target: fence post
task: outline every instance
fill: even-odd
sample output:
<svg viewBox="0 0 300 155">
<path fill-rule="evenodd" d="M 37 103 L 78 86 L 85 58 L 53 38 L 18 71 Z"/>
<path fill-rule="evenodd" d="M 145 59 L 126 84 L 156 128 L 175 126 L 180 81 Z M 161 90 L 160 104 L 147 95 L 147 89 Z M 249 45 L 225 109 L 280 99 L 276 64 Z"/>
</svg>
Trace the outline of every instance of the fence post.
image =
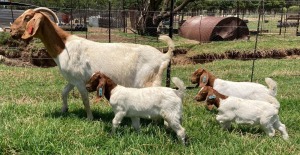
<svg viewBox="0 0 300 155">
<path fill-rule="evenodd" d="M 71 0 L 71 34 L 73 34 L 73 1 Z"/>
<path fill-rule="evenodd" d="M 282 25 L 283 19 L 283 7 L 282 5 L 281 13 L 280 26 L 279 35 L 281 35 L 282 29 L 283 23 Z"/>
<path fill-rule="evenodd" d="M 10 1 L 10 6 L 12 19 L 12 24 L 14 21 L 14 16 L 12 8 L 12 4 L 11 0 Z"/>
<path fill-rule="evenodd" d="M 111 0 L 109 0 L 109 30 L 108 28 L 109 32 L 109 43 L 111 43 Z"/>
<path fill-rule="evenodd" d="M 251 81 L 252 83 L 253 80 L 254 68 L 256 57 L 255 59 L 257 48 L 258 37 L 259 33 L 260 23 L 261 12 L 263 11 L 261 7 L 262 7 L 263 3 L 262 5 L 263 1 L 261 1 L 261 5 L 259 7 L 259 11 L 258 12 L 259 14 L 257 27 L 257 31 L 255 43 L 254 55 L 253 53 L 254 56 L 252 66 Z"/>
<path fill-rule="evenodd" d="M 174 0 L 171 0 L 170 16 L 169 29 L 169 37 L 172 38 L 173 34 L 173 12 L 174 4 Z M 170 87 L 170 83 L 171 67 L 171 58 L 167 68 L 167 76 L 166 83 L 166 87 Z"/>
<path fill-rule="evenodd" d="M 300 12 L 298 12 L 297 21 L 296 34 L 296 36 L 298 36 L 299 22 Z M 299 8 L 300 8 L 300 7 L 299 6 Z"/>
<path fill-rule="evenodd" d="M 123 24 L 123 33 L 126 33 L 126 18 L 125 5 L 125 0 L 122 0 L 122 7 L 123 11 L 122 9 Z"/>
<path fill-rule="evenodd" d="M 86 0 L 85 11 L 85 18 L 84 23 L 85 21 L 84 26 L 86 29 L 86 38 L 87 40 L 88 27 L 87 23 L 88 17 L 88 2 L 90 1 Z"/>
</svg>

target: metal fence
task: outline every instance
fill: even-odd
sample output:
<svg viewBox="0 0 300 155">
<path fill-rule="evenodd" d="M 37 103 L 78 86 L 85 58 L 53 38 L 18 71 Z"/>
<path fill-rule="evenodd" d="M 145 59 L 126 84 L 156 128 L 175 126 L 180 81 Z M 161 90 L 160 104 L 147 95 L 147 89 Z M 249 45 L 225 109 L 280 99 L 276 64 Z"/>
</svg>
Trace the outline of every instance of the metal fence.
<svg viewBox="0 0 300 155">
<path fill-rule="evenodd" d="M 147 41 L 147 44 L 153 44 L 150 42 L 159 42 L 155 37 L 147 37 L 137 34 L 137 23 L 143 12 L 135 8 L 131 9 L 119 7 L 120 8 L 111 8 L 108 4 L 105 6 L 99 7 L 99 9 L 81 8 L 76 7 L 72 8 L 59 8 L 54 7 L 52 8 L 57 14 L 61 22 L 59 25 L 64 29 L 72 33 L 88 39 L 100 42 L 124 42 L 139 43 L 143 44 Z M 183 12 L 175 13 L 173 17 L 173 31 L 175 36 L 179 36 L 181 26 L 186 21 L 196 16 L 203 17 L 235 17 L 240 19 L 246 23 L 249 30 L 249 37 L 255 38 L 259 34 L 273 35 L 275 37 L 280 37 L 284 39 L 287 35 L 298 36 L 299 34 L 298 30 L 299 26 L 299 14 L 290 12 L 263 12 L 259 11 L 253 12 L 245 12 L 241 13 L 237 12 L 211 12 L 203 10 L 191 12 Z M 23 6 L 18 8 L 23 10 L 16 10 L 9 8 L 12 6 L 0 6 L 0 27 L 9 27 L 9 23 L 14 21 L 14 19 L 24 12 L 27 8 L 32 8 L 32 6 Z M 169 34 L 169 19 L 164 19 L 158 27 L 153 27 L 152 30 L 162 34 Z M 200 58 L 192 58 L 197 60 L 192 60 L 195 62 L 208 62 L 213 60 L 217 60 L 220 58 Z M 254 60 L 257 58 L 244 58 L 246 59 L 253 60 L 252 68 L 254 68 Z M 253 50 L 255 53 L 257 45 L 253 46 Z M 159 12 L 154 12 L 154 14 L 159 14 Z M 263 42 L 263 40 L 258 40 L 258 42 Z M 162 45 L 160 48 L 165 48 Z M 281 56 L 276 57 L 281 59 Z M 35 59 L 42 59 L 40 58 L 32 58 Z"/>
</svg>

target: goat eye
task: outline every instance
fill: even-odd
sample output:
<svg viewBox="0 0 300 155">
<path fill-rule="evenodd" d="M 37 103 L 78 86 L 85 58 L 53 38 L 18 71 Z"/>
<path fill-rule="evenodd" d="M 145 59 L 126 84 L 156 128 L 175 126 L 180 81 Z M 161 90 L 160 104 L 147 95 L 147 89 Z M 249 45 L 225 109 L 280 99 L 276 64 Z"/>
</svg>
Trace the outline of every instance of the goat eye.
<svg viewBox="0 0 300 155">
<path fill-rule="evenodd" d="M 27 16 L 23 19 L 27 22 L 31 19 L 31 16 Z"/>
</svg>

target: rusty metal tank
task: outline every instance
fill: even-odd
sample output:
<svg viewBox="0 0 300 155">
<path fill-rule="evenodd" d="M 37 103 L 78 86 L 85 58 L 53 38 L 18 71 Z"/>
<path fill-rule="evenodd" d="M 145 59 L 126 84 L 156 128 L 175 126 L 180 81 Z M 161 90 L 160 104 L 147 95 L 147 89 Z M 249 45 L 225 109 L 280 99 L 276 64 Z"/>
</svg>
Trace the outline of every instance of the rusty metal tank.
<svg viewBox="0 0 300 155">
<path fill-rule="evenodd" d="M 249 34 L 249 30 L 246 23 L 242 20 L 240 18 L 234 17 L 214 17 L 210 16 L 206 17 L 199 16 L 195 16 L 187 20 L 181 25 L 179 33 L 182 37 L 193 40 L 196 40 L 200 42 L 222 41 L 225 40 L 246 39 L 248 39 Z"/>
</svg>

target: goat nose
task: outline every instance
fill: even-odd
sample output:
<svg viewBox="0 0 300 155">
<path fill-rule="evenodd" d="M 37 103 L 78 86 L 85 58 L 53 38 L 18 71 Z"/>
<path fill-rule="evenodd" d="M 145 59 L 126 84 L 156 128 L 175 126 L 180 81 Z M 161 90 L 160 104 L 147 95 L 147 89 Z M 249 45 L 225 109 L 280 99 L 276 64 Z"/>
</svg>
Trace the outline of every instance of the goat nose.
<svg viewBox="0 0 300 155">
<path fill-rule="evenodd" d="M 12 34 L 11 37 L 14 39 L 18 39 L 18 36 L 16 34 Z"/>
</svg>

